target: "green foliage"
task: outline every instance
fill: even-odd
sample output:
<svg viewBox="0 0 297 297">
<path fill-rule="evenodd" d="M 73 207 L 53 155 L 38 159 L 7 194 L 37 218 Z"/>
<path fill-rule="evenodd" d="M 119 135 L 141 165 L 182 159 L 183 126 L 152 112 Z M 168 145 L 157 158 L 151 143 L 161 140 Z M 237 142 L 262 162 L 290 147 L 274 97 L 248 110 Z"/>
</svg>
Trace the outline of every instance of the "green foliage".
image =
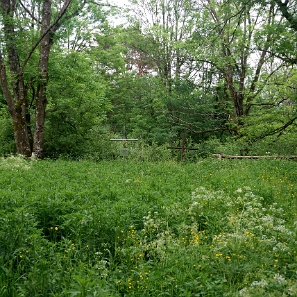
<svg viewBox="0 0 297 297">
<path fill-rule="evenodd" d="M 264 98 L 252 108 L 251 116 L 243 119 L 244 124 L 239 131 L 241 137 L 238 142 L 251 153 L 262 155 L 268 153 L 286 155 L 296 154 L 296 142 L 293 136 L 296 132 L 296 121 L 297 117 L 295 105 L 296 103 L 296 92 L 294 91 L 294 87 L 296 79 L 294 75 L 291 75 L 285 83 L 286 76 L 281 77 L 276 81 L 270 83 L 269 86 L 268 98 Z"/>
<path fill-rule="evenodd" d="M 0 137 L 0 156 L 6 156 L 10 154 L 15 153 L 15 146 L 13 134 L 13 126 L 10 118 L 8 113 L 6 105 L 5 105 L 0 102 L 0 132 L 1 130 Z"/>
<path fill-rule="evenodd" d="M 111 107 L 109 101 L 105 98 L 105 94 L 107 86 L 103 79 L 94 72 L 92 61 L 84 54 L 76 52 L 70 52 L 66 53 L 57 53 L 51 64 L 52 73 L 48 88 L 48 96 L 49 100 L 47 113 L 46 134 L 46 143 L 45 148 L 47 157 L 56 157 L 61 156 L 78 157 L 88 153 L 92 149 L 100 136 L 97 127 L 101 125 L 105 118 L 106 113 Z"/>
<path fill-rule="evenodd" d="M 149 160 L 179 159 L 180 153 L 167 151 L 165 145 L 180 145 L 181 135 L 185 134 L 189 146 L 198 147 L 200 151 L 186 152 L 186 159 L 191 161 L 220 152 L 228 154 L 295 154 L 296 112 L 296 72 L 294 67 L 289 67 L 282 61 L 294 62 L 296 33 L 285 18 L 280 18 L 281 12 L 277 5 L 273 6 L 272 2 L 246 1 L 210 2 L 204 5 L 191 1 L 176 0 L 167 2 L 145 1 L 133 1 L 133 10 L 123 12 L 130 14 L 130 26 L 111 27 L 107 20 L 109 16 L 116 17 L 119 11 L 114 7 L 97 5 L 86 1 L 73 1 L 55 34 L 49 72 L 50 81 L 47 90 L 48 103 L 45 136 L 45 156 L 52 158 L 68 158 L 100 160 L 117 158 L 119 147 L 108 140 L 120 136 L 124 125 L 129 137 L 140 138 L 138 147 L 129 158 Z M 20 54 L 20 61 L 24 60 L 28 51 L 39 35 L 39 26 L 31 17 L 40 14 L 42 1 L 31 1 L 32 14 L 23 13 L 23 6 L 19 6 L 16 13 L 15 24 L 16 47 Z M 28 109 L 32 122 L 27 125 L 33 128 L 37 82 L 38 46 L 31 56 L 24 71 L 24 79 Z M 14 152 L 11 127 L 5 104 L 0 109 L 1 116 L 0 155 Z M 59 10 L 59 1 L 53 1 L 53 20 Z M 237 103 L 239 107 L 237 113 L 247 115 L 240 117 L 233 113 Z M 231 132 L 237 136 L 237 141 L 230 137 Z"/>
<path fill-rule="evenodd" d="M 88 49 L 93 58 L 96 66 L 96 71 L 105 77 L 106 81 L 112 83 L 108 80 L 113 79 L 118 80 L 125 71 L 125 61 L 123 55 L 127 52 L 127 48 L 123 45 L 126 35 L 124 30 L 120 28 L 112 28 L 106 24 L 99 33 L 94 36 L 98 46 Z"/>
<path fill-rule="evenodd" d="M 165 101 L 168 96 L 162 83 L 156 77 L 141 77 L 139 78 L 128 74 L 123 77 L 118 79 L 117 86 L 110 91 L 109 97 L 111 98 L 113 106 L 112 110 L 108 116 L 108 122 L 111 126 L 112 131 L 115 133 L 120 133 L 124 125 L 130 136 L 144 140 L 146 143 L 150 144 L 155 143 L 162 144 L 166 143 L 171 132 L 169 126 L 170 126 Z"/>
<path fill-rule="evenodd" d="M 185 164 L 170 162 L 151 163 L 127 160 L 123 167 L 123 161 L 103 162 L 29 161 L 20 157 L 11 157 L 0 160 L 0 221 L 0 291 L 2 297 L 21 296 L 190 296 L 279 296 L 285 293 L 289 296 L 296 295 L 296 179 L 297 175 L 295 162 L 284 160 L 215 160 L 205 159 L 193 164 Z"/>
<path fill-rule="evenodd" d="M 174 160 L 171 153 L 167 148 L 167 144 L 161 145 L 157 143 L 153 143 L 148 145 L 145 141 L 141 140 L 138 141 L 138 142 L 133 145 L 128 146 L 129 151 L 128 158 L 128 159 L 133 161 L 150 162 L 154 162 L 167 161 Z M 121 147 L 122 147 L 122 144 L 117 145 Z"/>
</svg>

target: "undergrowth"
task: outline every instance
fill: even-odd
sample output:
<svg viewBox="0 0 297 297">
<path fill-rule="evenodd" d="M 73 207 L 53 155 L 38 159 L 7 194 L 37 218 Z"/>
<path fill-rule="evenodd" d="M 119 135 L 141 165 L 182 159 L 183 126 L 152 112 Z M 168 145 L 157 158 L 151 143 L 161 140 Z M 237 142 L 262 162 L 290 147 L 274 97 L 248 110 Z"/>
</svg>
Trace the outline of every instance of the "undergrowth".
<svg viewBox="0 0 297 297">
<path fill-rule="evenodd" d="M 193 163 L 160 162 L 156 163 L 125 161 L 101 162 L 71 161 L 30 161 L 17 157 L 0 159 L 0 296 L 140 296 L 297 296 L 296 201 L 296 162 L 287 160 L 224 160 L 206 159 Z"/>
</svg>

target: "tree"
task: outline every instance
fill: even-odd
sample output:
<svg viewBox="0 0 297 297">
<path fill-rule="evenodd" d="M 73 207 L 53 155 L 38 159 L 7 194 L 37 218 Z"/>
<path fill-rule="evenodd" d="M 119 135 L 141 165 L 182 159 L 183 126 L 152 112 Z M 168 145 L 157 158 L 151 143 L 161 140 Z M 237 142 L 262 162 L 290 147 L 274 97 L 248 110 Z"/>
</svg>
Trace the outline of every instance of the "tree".
<svg viewBox="0 0 297 297">
<path fill-rule="evenodd" d="M 294 1 L 286 0 L 283 2 L 280 0 L 274 0 L 274 1 L 278 6 L 283 16 L 290 24 L 291 28 L 293 28 L 296 32 L 297 30 L 297 23 L 296 6 L 296 2 L 297 1 L 293 0 Z M 290 10 L 289 3 L 291 2 L 291 6 L 290 4 L 292 10 Z"/>
<path fill-rule="evenodd" d="M 277 40 L 276 45 L 274 49 L 274 54 L 284 61 L 290 64 L 297 64 L 297 51 L 296 47 L 297 41 L 297 15 L 296 6 L 297 4 L 295 0 L 291 1 L 287 0 L 283 2 L 279 0 L 274 0 L 274 3 L 276 3 L 280 11 L 282 16 L 287 22 L 283 21 L 281 25 L 278 29 L 280 32 L 281 37 Z"/>
<path fill-rule="evenodd" d="M 248 116 L 251 108 L 261 92 L 264 85 L 283 65 L 283 63 L 274 61 L 272 56 L 269 51 L 273 37 L 273 32 L 265 32 L 266 34 L 257 40 L 258 33 L 264 20 L 266 27 L 276 22 L 276 16 L 273 4 L 264 13 L 257 8 L 244 3 L 226 0 L 215 3 L 209 0 L 204 5 L 213 21 L 212 34 L 209 31 L 207 44 L 209 47 L 209 41 L 217 47 L 211 47 L 212 53 L 207 52 L 210 58 L 206 59 L 211 64 L 215 66 L 219 75 L 218 79 L 223 81 L 223 86 L 225 90 L 225 98 L 220 98 L 220 100 L 231 100 L 233 111 L 230 116 L 236 124 L 240 123 L 243 116 Z M 262 51 L 255 50 L 256 43 L 261 41 Z"/>
<path fill-rule="evenodd" d="M 169 92 L 172 90 L 172 86 L 173 80 L 179 79 L 189 74 L 191 67 L 187 67 L 188 57 L 186 51 L 184 51 L 185 43 L 189 40 L 195 28 L 193 19 L 195 18 L 195 2 L 190 0 L 176 0 L 170 1 L 166 0 L 150 1 L 139 0 L 134 2 L 134 6 L 132 6 L 133 17 L 130 19 L 134 21 L 136 30 L 133 45 L 136 56 L 145 61 L 151 69 L 154 64 L 154 70 L 157 71 L 160 78 L 163 82 Z"/>
<path fill-rule="evenodd" d="M 270 4 L 275 6 L 275 13 L 277 13 L 279 21 L 274 23 L 267 27 L 266 34 L 270 29 L 270 32 L 274 32 L 274 37 L 271 41 L 271 46 L 268 50 L 270 54 L 279 59 L 285 62 L 289 65 L 297 64 L 296 44 L 297 42 L 297 23 L 296 0 L 287 0 L 283 1 L 279 0 L 270 0 Z M 254 5 L 258 5 L 260 9 L 265 10 L 268 4 L 266 1 L 256 0 Z M 260 44 L 259 50 L 265 50 Z"/>
<path fill-rule="evenodd" d="M 17 152 L 28 157 L 35 156 L 42 159 L 44 151 L 45 124 L 47 101 L 47 89 L 49 78 L 49 58 L 54 44 L 58 44 L 59 38 L 68 37 L 68 46 L 70 43 L 79 51 L 86 45 L 70 39 L 75 35 L 71 35 L 75 25 L 72 21 L 79 15 L 93 19 L 93 28 L 98 20 L 94 15 L 101 17 L 100 13 L 102 5 L 96 1 L 62 0 L 33 0 L 27 1 L 1 0 L 0 7 L 1 24 L 4 32 L 0 37 L 0 73 L 1 87 L 12 119 Z M 91 39 L 91 34 L 85 30 L 82 35 Z M 34 115 L 29 111 L 34 109 Z M 66 47 L 62 42 L 61 46 Z"/>
<path fill-rule="evenodd" d="M 96 34 L 97 45 L 90 50 L 91 55 L 95 61 L 96 70 L 100 76 L 104 78 L 108 86 L 105 88 L 106 92 L 106 96 L 112 104 L 112 108 L 108 114 L 106 123 L 112 133 L 121 133 L 125 125 L 126 131 L 134 137 L 142 139 L 148 143 L 156 142 L 161 143 L 167 140 L 165 137 L 161 138 L 165 130 L 164 126 L 168 129 L 163 110 L 159 104 L 162 99 L 160 97 L 167 93 L 163 83 L 158 77 L 150 74 L 151 69 L 153 68 L 146 56 L 141 57 L 141 53 L 134 47 L 136 40 L 140 43 L 143 39 L 141 34 L 135 35 L 135 28 L 111 28 L 107 27 L 102 34 Z"/>
<path fill-rule="evenodd" d="M 34 17 L 33 13 L 38 6 L 38 2 L 33 1 L 25 6 L 22 1 L 2 0 L 0 10 L 2 18 L 3 33 L 1 50 L 0 55 L 0 71 L 1 85 L 13 123 L 15 140 L 17 153 L 27 156 L 36 156 L 41 159 L 43 155 L 44 137 L 44 129 L 46 102 L 46 89 L 48 81 L 48 67 L 50 51 L 54 40 L 54 35 L 61 23 L 62 18 L 66 12 L 72 0 L 65 0 L 54 21 L 51 24 L 53 6 L 51 0 L 43 0 L 41 11 L 37 11 L 38 15 Z M 29 88 L 33 78 L 29 81 L 25 81 L 25 69 L 29 60 L 39 45 L 39 62 L 38 62 L 36 95 L 35 120 L 33 143 L 30 143 L 30 128 L 28 125 L 28 116 L 27 112 L 28 106 L 28 100 L 27 96 Z M 22 51 L 21 44 L 21 36 L 22 30 L 26 29 L 26 20 L 33 24 L 37 24 L 40 29 L 39 37 L 33 45 L 26 45 L 30 46 L 25 55 Z M 26 18 L 22 19 L 22 14 L 26 14 Z M 21 21 L 21 27 L 17 26 Z"/>
<path fill-rule="evenodd" d="M 155 1 L 147 1 L 139 0 L 133 2 L 131 19 L 135 25 L 130 28 L 130 38 L 127 38 L 126 44 L 128 49 L 127 62 L 131 69 L 135 70 L 138 76 L 146 78 L 144 84 L 149 81 L 148 85 L 153 82 L 153 85 L 159 86 L 150 92 L 155 96 L 148 96 L 143 93 L 142 100 L 155 97 L 151 102 L 147 101 L 146 105 L 151 105 L 151 110 L 155 110 L 155 113 L 166 115 L 164 125 L 168 127 L 167 135 L 176 136 L 180 139 L 180 134 L 186 130 L 194 132 L 196 124 L 200 122 L 206 109 L 197 111 L 198 104 L 190 106 L 193 102 L 194 97 L 200 96 L 196 90 L 197 74 L 204 67 L 204 63 L 193 59 L 192 50 L 194 46 L 193 35 L 199 24 L 195 20 L 200 16 L 196 13 L 199 6 L 195 1 L 182 1 L 178 0 L 170 1 L 163 0 Z M 157 112 L 156 106 L 163 109 Z M 189 110 L 191 113 L 191 120 L 188 116 Z M 161 83 L 156 84 L 157 77 Z M 163 90 L 160 89 L 162 83 L 163 85 Z M 156 101 L 160 102 L 156 105 Z"/>
<path fill-rule="evenodd" d="M 85 52 L 69 51 L 64 50 L 64 52 L 53 52 L 49 67 L 49 83 L 47 89 L 47 97 L 48 101 L 46 113 L 47 120 L 45 124 L 46 132 L 44 150 L 45 157 L 57 158 L 59 156 L 65 156 L 72 158 L 78 158 L 92 151 L 96 150 L 96 146 L 101 138 L 98 132 L 105 118 L 106 112 L 110 110 L 111 106 L 110 102 L 106 98 L 107 83 L 101 75 L 97 74 L 94 65 L 93 57 Z"/>
</svg>

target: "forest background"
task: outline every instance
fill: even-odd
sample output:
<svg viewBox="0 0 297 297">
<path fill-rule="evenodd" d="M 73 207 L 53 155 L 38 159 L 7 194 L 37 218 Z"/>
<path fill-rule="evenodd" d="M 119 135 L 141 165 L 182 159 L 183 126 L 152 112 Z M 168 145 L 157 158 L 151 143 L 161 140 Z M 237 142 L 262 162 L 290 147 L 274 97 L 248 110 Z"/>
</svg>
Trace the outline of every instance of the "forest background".
<svg viewBox="0 0 297 297">
<path fill-rule="evenodd" d="M 297 76 L 297 4 L 295 0 L 255 0 L 251 1 L 223 0 L 131 0 L 124 8 L 101 1 L 51 0 L 1 0 L 0 11 L 1 32 L 0 37 L 0 154 L 4 156 L 14 153 L 41 158 L 89 158 L 94 160 L 109 159 L 118 156 L 119 143 L 111 142 L 111 138 L 138 138 L 138 142 L 132 145 L 135 157 L 147 155 L 151 158 L 170 156 L 167 146 L 179 146 L 184 134 L 188 145 L 200 150 L 188 152 L 188 158 L 207 156 L 212 153 L 243 154 L 297 154 L 296 124 Z"/>
</svg>

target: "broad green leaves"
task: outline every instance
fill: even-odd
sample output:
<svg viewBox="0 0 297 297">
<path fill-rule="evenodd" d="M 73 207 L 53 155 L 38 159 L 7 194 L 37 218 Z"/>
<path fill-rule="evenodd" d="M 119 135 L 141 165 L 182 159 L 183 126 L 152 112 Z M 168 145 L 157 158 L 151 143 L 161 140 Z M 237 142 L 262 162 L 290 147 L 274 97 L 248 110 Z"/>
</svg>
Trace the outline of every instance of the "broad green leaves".
<svg viewBox="0 0 297 297">
<path fill-rule="evenodd" d="M 47 154 L 51 155 L 62 154 L 67 146 L 69 156 L 80 155 L 95 137 L 100 137 L 100 135 L 94 135 L 92 131 L 95 127 L 100 126 L 105 118 L 107 112 L 112 107 L 106 97 L 106 91 L 108 87 L 105 81 L 96 73 L 93 62 L 91 57 L 84 53 L 71 52 L 69 53 L 55 53 L 52 60 L 51 69 L 51 77 L 48 88 L 48 96 L 49 100 L 47 112 L 48 119 L 47 124 L 48 131 L 47 136 Z"/>
</svg>

